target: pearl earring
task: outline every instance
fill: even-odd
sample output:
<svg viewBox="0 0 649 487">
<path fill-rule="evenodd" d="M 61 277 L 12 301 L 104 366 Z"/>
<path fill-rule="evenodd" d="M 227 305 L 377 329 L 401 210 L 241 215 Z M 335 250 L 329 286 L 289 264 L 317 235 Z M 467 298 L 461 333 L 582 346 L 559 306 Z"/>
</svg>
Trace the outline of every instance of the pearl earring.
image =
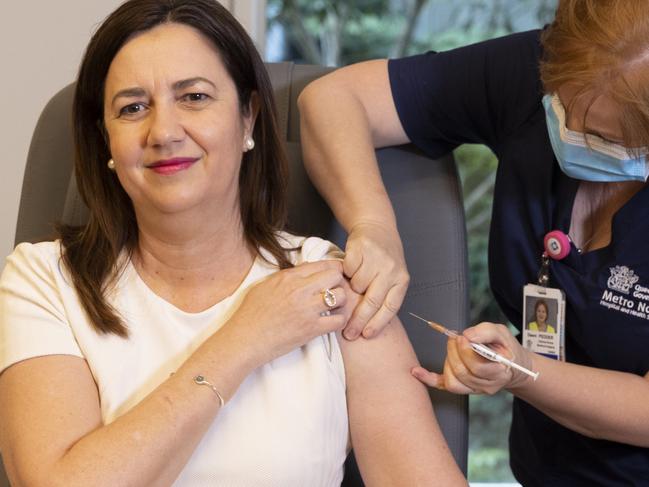
<svg viewBox="0 0 649 487">
<path fill-rule="evenodd" d="M 114 171 L 115 169 L 115 163 L 113 159 L 112 158 L 107 162 L 107 166 L 110 170 Z"/>
<path fill-rule="evenodd" d="M 245 151 L 249 151 L 255 148 L 255 143 L 252 137 L 250 136 L 246 136 L 244 140 L 244 143 Z"/>
</svg>

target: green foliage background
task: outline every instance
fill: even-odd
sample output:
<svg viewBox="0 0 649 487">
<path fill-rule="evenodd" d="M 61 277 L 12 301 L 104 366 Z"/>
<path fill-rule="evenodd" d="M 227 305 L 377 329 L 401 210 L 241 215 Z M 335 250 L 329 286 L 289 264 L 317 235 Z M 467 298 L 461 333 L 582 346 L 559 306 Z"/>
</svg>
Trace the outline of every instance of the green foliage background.
<svg viewBox="0 0 649 487">
<path fill-rule="evenodd" d="M 286 36 L 287 49 L 282 58 L 306 63 L 339 66 L 374 58 L 396 57 L 431 50 L 444 50 L 517 31 L 538 28 L 551 21 L 558 0 L 268 0 L 269 30 L 280 26 Z M 504 318 L 490 293 L 487 266 L 487 247 L 495 173 L 497 160 L 485 146 L 463 145 L 454 152 L 463 186 L 469 250 L 471 323 L 483 321 L 504 322 Z M 475 482 L 514 481 L 508 463 L 507 435 L 511 418 L 511 396 L 504 392 L 491 396 L 471 396 L 470 404 L 469 480 Z"/>
</svg>

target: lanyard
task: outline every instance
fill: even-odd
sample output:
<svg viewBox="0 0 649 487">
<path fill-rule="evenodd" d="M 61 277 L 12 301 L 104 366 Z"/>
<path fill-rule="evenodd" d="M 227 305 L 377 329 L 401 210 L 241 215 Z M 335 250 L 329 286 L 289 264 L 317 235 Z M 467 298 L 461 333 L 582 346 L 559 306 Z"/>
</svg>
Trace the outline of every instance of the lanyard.
<svg viewBox="0 0 649 487">
<path fill-rule="evenodd" d="M 550 260 L 560 260 L 568 256 L 571 250 L 571 241 L 567 234 L 555 229 L 544 236 L 544 250 L 541 257 L 541 265 L 537 279 L 537 285 L 529 284 L 523 287 L 523 330 L 522 343 L 525 348 L 553 359 L 560 360 L 565 360 L 564 336 L 565 332 L 565 296 L 562 290 L 548 287 L 550 279 Z"/>
</svg>

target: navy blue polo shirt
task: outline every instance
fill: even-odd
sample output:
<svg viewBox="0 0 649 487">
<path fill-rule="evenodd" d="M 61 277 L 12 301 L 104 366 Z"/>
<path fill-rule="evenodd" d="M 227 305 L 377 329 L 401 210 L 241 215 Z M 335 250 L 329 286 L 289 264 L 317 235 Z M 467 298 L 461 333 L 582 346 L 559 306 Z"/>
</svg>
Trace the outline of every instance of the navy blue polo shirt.
<svg viewBox="0 0 649 487">
<path fill-rule="evenodd" d="M 491 288 L 498 303 L 510 321 L 520 330 L 523 304 L 522 289 L 526 283 L 535 283 L 540 266 L 544 235 L 553 228 L 568 233 L 578 181 L 567 177 L 560 169 L 554 157 L 547 132 L 538 65 L 541 53 L 540 30 L 511 35 L 442 53 L 428 53 L 389 62 L 390 83 L 400 120 L 411 141 L 434 159 L 465 143 L 481 143 L 489 147 L 499 159 L 489 242 L 489 267 Z M 566 259 L 551 263 L 549 286 L 561 288 L 566 293 L 566 361 L 588 366 L 643 375 L 649 370 L 649 224 L 649 190 L 645 186 L 613 218 L 611 245 L 582 255 L 574 249 Z M 510 437 L 510 460 L 513 474 L 524 486 L 649 485 L 649 449 L 589 438 L 565 428 L 522 400 L 515 399 Z"/>
</svg>

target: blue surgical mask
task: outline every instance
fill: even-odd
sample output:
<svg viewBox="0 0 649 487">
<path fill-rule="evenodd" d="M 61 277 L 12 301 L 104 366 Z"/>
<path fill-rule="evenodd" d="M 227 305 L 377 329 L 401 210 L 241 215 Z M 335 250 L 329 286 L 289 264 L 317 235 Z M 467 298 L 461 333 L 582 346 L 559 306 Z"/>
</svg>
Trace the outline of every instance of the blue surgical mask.
<svg viewBox="0 0 649 487">
<path fill-rule="evenodd" d="M 570 177 L 580 180 L 602 182 L 637 181 L 646 181 L 649 174 L 649 166 L 646 149 L 639 150 L 640 157 L 631 157 L 627 148 L 603 139 L 594 135 L 571 131 L 566 127 L 565 118 L 565 111 L 557 94 L 544 96 L 542 101 L 546 112 L 546 119 L 550 141 L 556 158 L 562 171 Z"/>
</svg>

